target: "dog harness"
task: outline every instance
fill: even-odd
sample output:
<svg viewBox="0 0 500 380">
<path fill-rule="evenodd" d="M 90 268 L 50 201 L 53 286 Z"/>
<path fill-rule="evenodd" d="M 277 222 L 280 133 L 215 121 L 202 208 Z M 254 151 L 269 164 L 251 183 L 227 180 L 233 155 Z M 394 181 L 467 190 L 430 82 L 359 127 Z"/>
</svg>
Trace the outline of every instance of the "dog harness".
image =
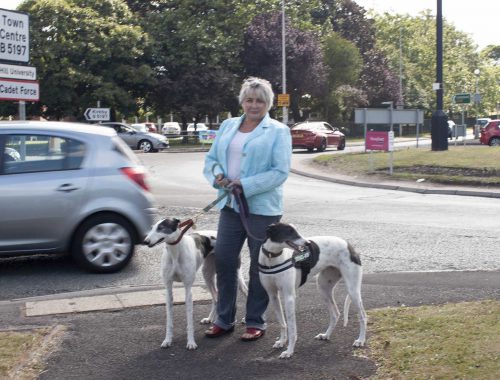
<svg viewBox="0 0 500 380">
<path fill-rule="evenodd" d="M 318 245 L 313 241 L 309 241 L 306 246 L 307 248 L 301 251 L 295 249 L 291 258 L 278 265 L 270 266 L 259 264 L 259 271 L 264 274 L 269 275 L 279 273 L 294 267 L 301 270 L 301 282 L 299 287 L 303 285 L 306 281 L 311 269 L 315 266 L 319 259 L 319 255 L 320 251 Z"/>
</svg>

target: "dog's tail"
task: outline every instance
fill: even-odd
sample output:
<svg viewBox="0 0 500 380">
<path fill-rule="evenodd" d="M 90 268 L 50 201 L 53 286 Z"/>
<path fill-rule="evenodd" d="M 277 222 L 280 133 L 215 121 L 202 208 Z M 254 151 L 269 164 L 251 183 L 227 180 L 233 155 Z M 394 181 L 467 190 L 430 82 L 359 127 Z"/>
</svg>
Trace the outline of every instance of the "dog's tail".
<svg viewBox="0 0 500 380">
<path fill-rule="evenodd" d="M 344 304 L 344 327 L 347 326 L 348 322 L 348 318 L 350 303 L 351 305 L 351 300 L 349 296 L 350 295 L 346 295 L 345 301 Z"/>
</svg>

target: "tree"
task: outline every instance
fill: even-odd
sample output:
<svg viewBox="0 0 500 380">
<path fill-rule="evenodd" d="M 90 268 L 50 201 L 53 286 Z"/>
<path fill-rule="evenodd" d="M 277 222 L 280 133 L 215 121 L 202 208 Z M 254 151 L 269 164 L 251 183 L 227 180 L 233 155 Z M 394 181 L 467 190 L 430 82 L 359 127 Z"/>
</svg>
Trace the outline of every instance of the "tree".
<svg viewBox="0 0 500 380">
<path fill-rule="evenodd" d="M 301 30 L 291 26 L 289 18 L 285 23 L 285 33 L 287 89 L 291 99 L 290 106 L 294 121 L 302 121 L 304 117 L 300 110 L 302 96 L 306 94 L 317 96 L 324 94 L 325 88 L 325 69 L 319 40 L 313 32 Z M 265 78 L 271 82 L 276 92 L 282 92 L 282 45 L 281 24 L 282 16 L 281 12 L 258 14 L 245 31 L 245 37 L 244 47 L 241 55 L 246 75 L 259 76 Z"/>
<path fill-rule="evenodd" d="M 356 83 L 358 82 L 362 69 L 363 61 L 360 53 L 355 44 L 341 37 L 334 32 L 324 38 L 323 46 L 324 58 L 327 74 L 328 96 L 325 96 L 323 102 L 325 120 L 342 120 L 347 116 L 348 119 L 353 106 L 366 105 L 366 96 L 362 95 L 362 92 L 355 89 Z"/>
<path fill-rule="evenodd" d="M 139 26 L 134 25 L 133 17 L 126 4 L 119 0 L 27 0 L 18 9 L 30 14 L 31 64 L 36 66 L 40 83 L 41 103 L 48 106 L 47 114 L 54 118 L 61 118 L 67 116 L 82 118 L 85 108 L 95 106 L 99 99 L 102 107 L 109 107 L 118 114 L 124 116 L 137 111 L 137 97 L 146 91 L 151 82 L 152 74 L 150 67 L 142 62 L 144 47 L 148 42 L 147 36 Z"/>
<path fill-rule="evenodd" d="M 409 107 L 424 108 L 431 112 L 435 107 L 435 95 L 431 85 L 435 80 L 436 45 L 435 28 L 435 18 L 428 9 L 417 16 L 384 14 L 375 17 L 377 29 L 377 43 L 389 59 L 389 65 L 395 70 L 401 63 L 403 70 L 403 91 L 405 105 Z M 495 62 L 491 60 L 493 49 L 486 49 L 482 55 L 476 51 L 477 47 L 467 34 L 459 31 L 444 19 L 443 24 L 443 64 L 444 108 L 451 118 L 462 111 L 462 106 L 453 104 L 453 96 L 458 93 L 474 93 L 477 78 L 474 74 L 475 69 L 480 69 L 479 87 L 484 95 L 480 106 L 469 107 L 469 111 L 480 114 L 489 109 L 494 109 L 495 97 L 495 90 L 488 85 L 495 83 L 493 66 Z M 400 61 L 399 52 L 400 41 L 402 46 L 402 58 Z"/>
</svg>

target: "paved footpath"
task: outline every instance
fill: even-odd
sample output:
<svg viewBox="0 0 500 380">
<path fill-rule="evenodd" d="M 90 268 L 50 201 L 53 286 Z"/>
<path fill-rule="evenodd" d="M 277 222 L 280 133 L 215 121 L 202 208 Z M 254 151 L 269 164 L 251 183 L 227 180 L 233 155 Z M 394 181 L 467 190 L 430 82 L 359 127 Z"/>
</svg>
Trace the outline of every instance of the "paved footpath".
<svg viewBox="0 0 500 380">
<path fill-rule="evenodd" d="M 87 379 L 298 379 L 357 379 L 366 378 L 375 373 L 375 365 L 367 357 L 370 339 L 368 332 L 368 348 L 354 350 L 351 345 L 359 333 L 355 309 L 351 305 L 349 325 L 344 328 L 340 322 L 329 343 L 312 339 L 316 334 L 324 330 L 328 322 L 327 312 L 315 290 L 315 281 L 311 280 L 299 290 L 297 316 L 299 337 L 294 357 L 289 360 L 278 360 L 279 350 L 272 349 L 272 345 L 279 332 L 273 313 L 268 313 L 269 327 L 266 335 L 257 342 L 241 342 L 238 337 L 244 332 L 244 325 L 238 326 L 233 334 L 217 339 L 208 339 L 203 336 L 204 326 L 196 324 L 195 336 L 199 347 L 196 351 L 186 351 L 184 305 L 174 306 L 174 323 L 175 329 L 174 346 L 168 349 L 159 348 L 164 336 L 165 317 L 164 306 L 156 304 L 155 295 L 141 306 L 112 308 L 107 310 L 26 316 L 27 302 L 48 302 L 47 297 L 0 303 L 0 329 L 13 328 L 32 328 L 38 326 L 64 326 L 60 348 L 49 357 L 46 369 L 39 378 L 50 380 Z M 363 300 L 368 313 L 374 308 L 438 304 L 486 299 L 500 300 L 500 271 L 484 272 L 382 273 L 365 275 L 362 290 Z M 210 306 L 200 293 L 201 300 L 195 302 L 195 319 L 199 320 L 208 314 Z M 118 288 L 96 292 L 96 304 L 103 296 L 138 292 L 139 290 Z M 68 294 L 55 297 L 65 303 L 72 298 L 77 305 L 77 299 L 90 294 Z M 338 305 L 343 306 L 344 288 L 340 283 L 336 293 Z M 140 289 L 141 294 L 162 292 L 161 289 Z M 241 299 L 238 310 L 245 310 Z"/>
</svg>

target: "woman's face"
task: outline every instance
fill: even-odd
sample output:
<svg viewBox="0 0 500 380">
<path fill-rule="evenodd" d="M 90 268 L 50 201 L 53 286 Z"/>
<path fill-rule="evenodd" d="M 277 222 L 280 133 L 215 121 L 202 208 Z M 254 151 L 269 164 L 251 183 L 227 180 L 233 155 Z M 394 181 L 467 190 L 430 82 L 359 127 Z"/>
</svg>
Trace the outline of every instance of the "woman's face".
<svg viewBox="0 0 500 380">
<path fill-rule="evenodd" d="M 247 95 L 243 100 L 242 105 L 243 110 L 246 116 L 250 120 L 259 121 L 267 114 L 267 109 L 265 101 L 257 97 L 256 91 L 249 91 Z"/>
</svg>

